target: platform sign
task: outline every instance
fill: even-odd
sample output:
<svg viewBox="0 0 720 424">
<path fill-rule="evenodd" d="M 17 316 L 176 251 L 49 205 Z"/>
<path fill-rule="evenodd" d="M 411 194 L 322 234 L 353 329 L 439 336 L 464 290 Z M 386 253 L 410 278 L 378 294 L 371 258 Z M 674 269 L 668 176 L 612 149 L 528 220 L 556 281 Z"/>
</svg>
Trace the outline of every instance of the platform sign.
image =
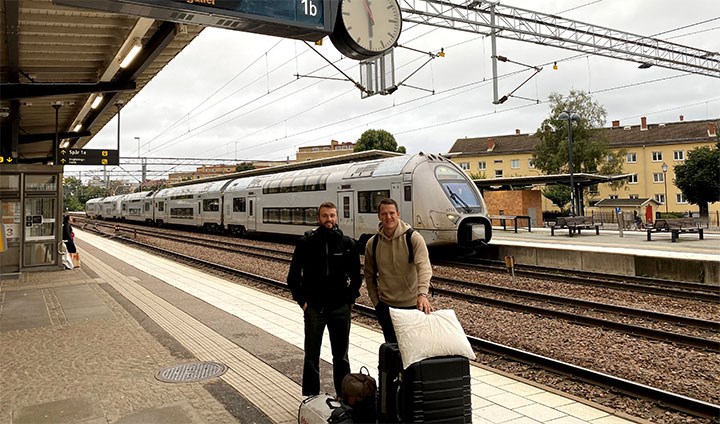
<svg viewBox="0 0 720 424">
<path fill-rule="evenodd" d="M 310 41 L 316 41 L 331 33 L 340 0 L 91 0 L 53 0 L 57 4 L 126 14 L 179 23 L 195 24 Z"/>
<path fill-rule="evenodd" d="M 59 159 L 60 165 L 119 165 L 119 155 L 118 150 L 96 149 L 61 149 L 59 153 Z"/>
</svg>

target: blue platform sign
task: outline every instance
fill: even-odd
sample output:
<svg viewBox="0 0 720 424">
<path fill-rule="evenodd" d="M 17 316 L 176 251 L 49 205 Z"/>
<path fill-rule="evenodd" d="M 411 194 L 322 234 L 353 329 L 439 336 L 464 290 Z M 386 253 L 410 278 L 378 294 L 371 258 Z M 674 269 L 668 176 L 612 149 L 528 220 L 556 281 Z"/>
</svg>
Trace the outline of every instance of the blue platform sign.
<svg viewBox="0 0 720 424">
<path fill-rule="evenodd" d="M 621 209 L 620 207 L 616 207 L 615 210 L 617 215 L 621 214 Z"/>
<path fill-rule="evenodd" d="M 309 41 L 316 41 L 331 33 L 340 0 L 53 0 L 58 4 L 144 17 L 171 22 L 202 25 Z"/>
</svg>

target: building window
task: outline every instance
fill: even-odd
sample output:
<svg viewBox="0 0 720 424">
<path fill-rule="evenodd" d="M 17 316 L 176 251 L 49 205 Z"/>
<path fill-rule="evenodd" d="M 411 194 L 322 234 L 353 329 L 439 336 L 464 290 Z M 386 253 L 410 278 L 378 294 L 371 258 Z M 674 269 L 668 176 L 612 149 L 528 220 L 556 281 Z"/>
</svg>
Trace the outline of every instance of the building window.
<svg viewBox="0 0 720 424">
<path fill-rule="evenodd" d="M 617 199 L 620 197 L 617 195 L 609 195 L 608 198 L 611 199 Z"/>
<path fill-rule="evenodd" d="M 653 179 L 654 183 L 663 183 L 664 181 L 664 173 L 653 173 Z"/>
<path fill-rule="evenodd" d="M 688 203 L 688 202 L 683 193 L 677 193 L 676 196 L 676 202 L 679 204 L 684 204 Z"/>
<path fill-rule="evenodd" d="M 482 161 L 478 162 L 478 169 L 482 171 L 482 170 L 486 170 L 486 163 L 485 161 Z"/>
<path fill-rule="evenodd" d="M 535 165 L 533 159 L 528 159 L 528 168 L 531 169 L 535 169 Z"/>
<path fill-rule="evenodd" d="M 639 195 L 637 194 L 630 194 L 629 197 L 629 199 L 639 199 Z"/>
<path fill-rule="evenodd" d="M 518 159 L 515 159 L 511 160 L 511 168 L 514 169 L 519 169 L 520 167 L 520 160 Z"/>
<path fill-rule="evenodd" d="M 637 154 L 633 152 L 629 153 L 627 153 L 626 160 L 627 163 L 636 163 L 637 161 Z"/>
<path fill-rule="evenodd" d="M 638 182 L 638 178 L 637 174 L 631 174 L 628 178 L 628 183 L 631 184 L 637 184 Z"/>
<path fill-rule="evenodd" d="M 663 194 L 656 194 L 655 193 L 654 198 L 658 203 L 663 204 L 665 203 L 665 195 Z"/>
<path fill-rule="evenodd" d="M 503 160 L 494 160 L 494 163 L 497 164 L 502 164 L 503 162 Z"/>
<path fill-rule="evenodd" d="M 470 163 L 468 162 L 460 162 L 459 164 L 461 169 L 466 170 L 470 170 Z"/>
<path fill-rule="evenodd" d="M 675 161 L 684 161 L 685 159 L 683 150 L 677 150 L 673 152 L 673 157 Z"/>
<path fill-rule="evenodd" d="M 503 170 L 495 170 L 495 178 L 502 178 L 503 176 Z"/>
<path fill-rule="evenodd" d="M 652 161 L 655 162 L 660 162 L 663 160 L 663 156 L 662 152 L 652 152 Z"/>
</svg>

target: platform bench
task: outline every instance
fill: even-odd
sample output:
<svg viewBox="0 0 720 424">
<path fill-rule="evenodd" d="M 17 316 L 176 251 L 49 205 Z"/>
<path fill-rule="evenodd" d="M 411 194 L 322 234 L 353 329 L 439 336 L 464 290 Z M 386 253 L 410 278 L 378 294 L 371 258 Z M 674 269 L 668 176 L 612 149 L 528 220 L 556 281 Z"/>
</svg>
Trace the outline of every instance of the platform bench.
<svg viewBox="0 0 720 424">
<path fill-rule="evenodd" d="M 677 218 L 675 219 L 658 219 L 649 227 L 646 226 L 647 237 L 647 241 L 651 241 L 651 234 L 654 232 L 671 232 L 671 242 L 677 242 L 680 233 L 698 233 L 700 241 L 704 239 L 703 229 L 700 222 L 692 218 Z"/>
<path fill-rule="evenodd" d="M 527 223 L 527 228 L 530 233 L 531 231 L 531 216 L 501 215 L 489 215 L 488 217 L 491 221 L 494 220 L 500 221 L 503 228 L 503 230 L 507 230 L 506 225 L 507 221 L 514 221 L 514 227 L 515 233 L 518 233 L 518 220 L 525 220 Z"/>
<path fill-rule="evenodd" d="M 574 233 L 581 234 L 581 229 L 591 229 L 594 227 L 597 235 L 599 235 L 599 228 L 603 223 L 595 223 L 593 217 L 585 216 L 580 216 L 576 217 L 557 217 L 555 222 L 548 222 L 551 229 L 551 234 L 553 237 L 555 228 L 568 228 L 570 237 L 572 237 Z"/>
</svg>

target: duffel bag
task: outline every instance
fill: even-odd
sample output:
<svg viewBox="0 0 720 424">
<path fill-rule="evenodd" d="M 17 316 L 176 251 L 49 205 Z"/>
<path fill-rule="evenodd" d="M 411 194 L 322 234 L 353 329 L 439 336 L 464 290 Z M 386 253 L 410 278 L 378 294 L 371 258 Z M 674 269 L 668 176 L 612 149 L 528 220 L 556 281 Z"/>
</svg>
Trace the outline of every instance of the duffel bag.
<svg viewBox="0 0 720 424">
<path fill-rule="evenodd" d="M 311 396 L 301 402 L 298 412 L 298 424 L 323 424 L 327 423 L 340 424 L 352 424 L 352 409 L 343 402 L 327 394 Z"/>
<path fill-rule="evenodd" d="M 342 385 L 342 397 L 345 403 L 349 405 L 352 409 L 352 415 L 355 422 L 367 423 L 376 421 L 376 408 L 377 386 L 376 380 L 370 374 L 366 367 L 362 366 L 359 373 L 349 373 L 343 378 Z"/>
</svg>

